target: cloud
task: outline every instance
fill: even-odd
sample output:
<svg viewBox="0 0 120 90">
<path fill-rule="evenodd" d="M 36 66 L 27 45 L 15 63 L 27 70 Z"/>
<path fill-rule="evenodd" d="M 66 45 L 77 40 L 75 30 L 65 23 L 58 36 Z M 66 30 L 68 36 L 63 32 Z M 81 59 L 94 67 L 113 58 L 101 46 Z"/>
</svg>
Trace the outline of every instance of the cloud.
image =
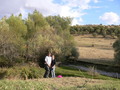
<svg viewBox="0 0 120 90">
<path fill-rule="evenodd" d="M 120 24 L 120 16 L 113 12 L 108 12 L 104 13 L 102 16 L 98 17 L 103 21 L 104 21 L 108 24 Z"/>
<path fill-rule="evenodd" d="M 78 18 L 74 18 L 72 24 L 73 25 L 82 24 L 83 20 L 82 18 L 76 19 Z"/>
<path fill-rule="evenodd" d="M 96 3 L 98 3 L 100 1 L 98 0 L 92 0 Z"/>
<path fill-rule="evenodd" d="M 32 10 L 36 9 L 41 12 L 41 13 L 45 15 L 49 15 L 58 14 L 59 10 L 59 6 L 61 5 L 55 4 L 51 1 L 53 0 L 44 0 L 46 1 L 42 0 L 4 0 L 0 1 L 0 16 L 2 16 L 7 15 L 7 16 L 11 14 L 15 14 L 19 12 L 24 13 L 27 11 L 34 11 Z"/>
<path fill-rule="evenodd" d="M 25 3 L 25 0 L 3 0 L 1 1 L 0 2 L 0 16 L 2 16 L 7 15 L 8 17 L 8 15 L 18 13 L 16 12 L 20 11 L 21 6 L 22 7 L 24 7 Z"/>
<path fill-rule="evenodd" d="M 60 16 L 68 16 L 74 18 L 72 24 L 73 25 L 79 24 L 83 22 L 82 16 L 86 14 L 87 13 L 83 12 L 83 10 L 92 8 L 89 6 L 89 2 L 90 4 L 91 0 L 62 0 L 64 4 L 61 6 L 61 11 L 59 12 Z"/>
<path fill-rule="evenodd" d="M 31 9 L 32 10 L 36 9 L 42 13 L 42 14 L 46 16 L 49 15 L 55 15 L 59 13 L 60 9 L 60 5 L 58 4 L 53 3 L 53 0 L 44 0 L 46 1 L 42 0 L 25 0 L 27 1 L 25 7 L 27 9 Z"/>
<path fill-rule="evenodd" d="M 74 18 L 73 22 L 74 24 L 78 24 L 82 22 L 83 22 L 82 16 L 86 14 L 84 11 L 84 10 L 94 8 L 100 8 L 98 7 L 88 5 L 90 4 L 90 2 L 98 3 L 100 1 L 98 0 L 59 0 L 60 3 L 61 1 L 62 3 L 63 4 L 59 3 L 55 3 L 54 1 L 58 1 L 58 0 L 2 0 L 0 2 L 0 17 L 2 17 L 6 15 L 6 16 L 10 16 L 12 14 L 18 15 L 16 14 L 22 13 L 22 14 L 24 18 L 27 17 L 27 13 L 29 13 L 36 9 L 44 15 L 44 16 L 53 15 L 68 16 Z"/>
<path fill-rule="evenodd" d="M 66 5 L 72 8 L 75 7 L 76 7 L 82 10 L 90 8 L 89 7 L 89 3 L 92 1 L 90 0 L 63 0 L 61 1 L 66 2 Z"/>
</svg>

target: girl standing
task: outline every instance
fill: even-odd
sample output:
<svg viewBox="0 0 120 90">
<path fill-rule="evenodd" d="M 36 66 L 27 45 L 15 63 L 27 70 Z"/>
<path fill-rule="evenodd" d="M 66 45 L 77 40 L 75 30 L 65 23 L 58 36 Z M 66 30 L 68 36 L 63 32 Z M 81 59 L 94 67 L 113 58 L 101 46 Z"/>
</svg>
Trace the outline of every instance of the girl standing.
<svg viewBox="0 0 120 90">
<path fill-rule="evenodd" d="M 52 78 L 56 77 L 55 74 L 55 66 L 56 62 L 55 57 L 56 56 L 52 55 L 52 59 L 51 66 L 51 72 Z"/>
</svg>

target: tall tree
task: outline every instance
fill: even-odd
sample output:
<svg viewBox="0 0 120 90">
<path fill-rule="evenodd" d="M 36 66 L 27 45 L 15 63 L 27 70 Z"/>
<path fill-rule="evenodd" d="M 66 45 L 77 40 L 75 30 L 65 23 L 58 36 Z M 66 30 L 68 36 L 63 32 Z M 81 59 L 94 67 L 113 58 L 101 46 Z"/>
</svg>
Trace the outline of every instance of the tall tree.
<svg viewBox="0 0 120 90">
<path fill-rule="evenodd" d="M 9 16 L 11 17 L 7 19 L 7 23 L 9 24 L 10 28 L 10 30 L 14 32 L 18 35 L 24 37 L 25 37 L 27 32 L 27 28 L 22 19 L 20 18 L 18 17 L 20 16 L 16 16 L 12 15 L 13 16 Z"/>
</svg>

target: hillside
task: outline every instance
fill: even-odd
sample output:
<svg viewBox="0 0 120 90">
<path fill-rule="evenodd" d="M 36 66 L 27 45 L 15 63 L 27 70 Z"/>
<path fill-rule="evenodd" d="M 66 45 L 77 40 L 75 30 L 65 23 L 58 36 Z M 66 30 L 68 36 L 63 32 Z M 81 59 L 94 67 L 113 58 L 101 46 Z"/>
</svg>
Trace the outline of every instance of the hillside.
<svg viewBox="0 0 120 90">
<path fill-rule="evenodd" d="M 114 51 L 112 47 L 113 44 L 116 39 L 104 38 L 101 37 L 103 36 L 99 36 L 95 38 L 91 35 L 85 35 L 81 36 L 74 36 L 77 46 L 78 50 L 80 54 L 79 59 L 81 61 L 83 61 L 95 63 L 101 64 L 99 63 L 104 64 L 112 64 L 114 59 Z"/>
</svg>

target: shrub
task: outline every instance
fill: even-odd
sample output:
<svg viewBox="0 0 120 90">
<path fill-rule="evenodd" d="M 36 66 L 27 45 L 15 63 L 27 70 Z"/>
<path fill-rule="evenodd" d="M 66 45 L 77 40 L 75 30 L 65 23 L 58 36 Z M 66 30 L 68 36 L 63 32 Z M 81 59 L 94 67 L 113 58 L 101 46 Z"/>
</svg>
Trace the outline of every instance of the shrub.
<svg viewBox="0 0 120 90">
<path fill-rule="evenodd" d="M 44 69 L 38 67 L 26 65 L 24 66 L 16 66 L 9 68 L 0 68 L 0 75 L 1 77 L 0 78 L 3 79 L 5 78 L 10 79 L 29 79 L 38 78 L 42 78 L 44 73 Z"/>
<path fill-rule="evenodd" d="M 96 70 L 95 67 L 89 67 L 89 69 L 88 74 L 94 76 L 99 76 L 99 74 Z"/>
<path fill-rule="evenodd" d="M 71 55 L 67 57 L 67 61 L 70 62 L 74 62 L 78 60 L 79 54 L 77 48 L 73 47 L 71 51 Z"/>
<path fill-rule="evenodd" d="M 11 66 L 8 59 L 5 58 L 1 56 L 0 59 L 0 67 L 9 66 Z"/>
<path fill-rule="evenodd" d="M 113 45 L 113 46 L 115 53 L 114 55 L 116 64 L 118 64 L 119 66 L 120 62 L 120 39 L 119 39 L 115 41 Z"/>
<path fill-rule="evenodd" d="M 93 37 L 97 37 L 97 33 L 93 33 L 93 35 L 92 33 Z"/>
</svg>

